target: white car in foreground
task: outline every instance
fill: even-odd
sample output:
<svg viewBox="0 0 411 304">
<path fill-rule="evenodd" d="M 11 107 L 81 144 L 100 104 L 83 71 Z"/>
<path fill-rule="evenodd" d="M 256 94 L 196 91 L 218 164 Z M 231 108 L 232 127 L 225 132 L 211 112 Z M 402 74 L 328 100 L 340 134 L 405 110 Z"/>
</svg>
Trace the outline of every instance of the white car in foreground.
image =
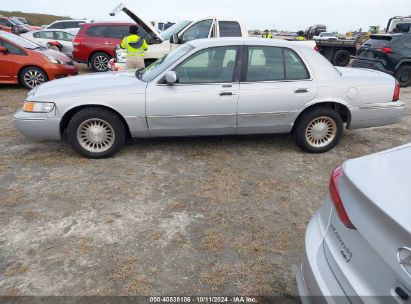
<svg viewBox="0 0 411 304">
<path fill-rule="evenodd" d="M 305 253 L 297 278 L 298 289 L 303 303 L 409 303 L 411 294 L 411 144 L 348 161 L 333 171 L 329 184 L 329 193 L 323 206 L 312 219 L 308 226 L 305 241 Z"/>
</svg>

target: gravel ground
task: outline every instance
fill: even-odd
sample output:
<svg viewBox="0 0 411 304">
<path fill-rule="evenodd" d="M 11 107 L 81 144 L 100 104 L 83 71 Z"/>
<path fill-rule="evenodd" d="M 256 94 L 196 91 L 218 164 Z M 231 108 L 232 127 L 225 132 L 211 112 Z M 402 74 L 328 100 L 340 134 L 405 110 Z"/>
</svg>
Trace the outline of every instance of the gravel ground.
<svg viewBox="0 0 411 304">
<path fill-rule="evenodd" d="M 91 160 L 78 156 L 66 142 L 33 142 L 23 137 L 12 127 L 12 115 L 21 106 L 27 91 L 18 87 L 0 86 L 0 295 L 262 295 L 266 296 L 283 295 L 298 301 L 294 276 L 303 250 L 306 225 L 326 194 L 328 178 L 332 169 L 345 160 L 411 142 L 411 89 L 402 90 L 402 100 L 408 104 L 407 113 L 400 125 L 363 130 L 347 131 L 338 147 L 322 155 L 305 154 L 296 147 L 289 135 L 155 139 L 136 140 L 111 159 Z"/>
</svg>

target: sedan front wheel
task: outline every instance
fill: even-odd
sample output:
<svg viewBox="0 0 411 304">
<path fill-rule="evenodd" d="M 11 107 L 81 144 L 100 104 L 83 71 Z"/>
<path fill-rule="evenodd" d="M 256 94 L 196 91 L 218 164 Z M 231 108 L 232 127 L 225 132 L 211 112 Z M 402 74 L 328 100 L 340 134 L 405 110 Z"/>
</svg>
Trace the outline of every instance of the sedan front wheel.
<svg viewBox="0 0 411 304">
<path fill-rule="evenodd" d="M 76 113 L 70 121 L 68 127 L 67 132 L 68 140 L 74 149 L 80 154 L 89 158 L 105 158 L 110 157 L 119 151 L 123 145 L 125 140 L 125 127 L 120 117 L 116 114 L 104 109 L 98 108 L 86 108 Z"/>
<path fill-rule="evenodd" d="M 321 153 L 329 151 L 337 145 L 343 133 L 343 121 L 340 115 L 332 109 L 322 108 L 317 108 L 303 114 L 296 123 L 293 132 L 293 136 L 296 143 L 302 150 L 311 153 Z"/>
</svg>

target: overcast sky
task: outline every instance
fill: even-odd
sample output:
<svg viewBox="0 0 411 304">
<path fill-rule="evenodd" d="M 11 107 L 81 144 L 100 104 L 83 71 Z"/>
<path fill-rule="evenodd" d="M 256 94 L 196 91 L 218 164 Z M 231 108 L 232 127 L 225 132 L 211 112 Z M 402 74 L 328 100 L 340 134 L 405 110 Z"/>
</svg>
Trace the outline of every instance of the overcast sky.
<svg viewBox="0 0 411 304">
<path fill-rule="evenodd" d="M 365 31 L 371 25 L 379 25 L 385 27 L 389 18 L 395 15 L 411 15 L 411 0 L 283 0 L 279 1 L 273 0 L 184 0 L 130 0 L 125 2 L 129 8 L 145 20 L 170 21 L 193 20 L 207 16 L 228 16 L 243 20 L 250 29 L 260 29 L 271 28 L 296 31 L 317 23 L 326 24 L 329 30 L 343 32 L 359 29 L 361 26 Z M 104 21 L 113 19 L 107 14 L 122 0 L 0 0 L 0 9 L 52 14 L 69 16 L 75 18 L 85 18 Z M 115 19 L 129 21 L 128 17 L 121 12 Z"/>
</svg>

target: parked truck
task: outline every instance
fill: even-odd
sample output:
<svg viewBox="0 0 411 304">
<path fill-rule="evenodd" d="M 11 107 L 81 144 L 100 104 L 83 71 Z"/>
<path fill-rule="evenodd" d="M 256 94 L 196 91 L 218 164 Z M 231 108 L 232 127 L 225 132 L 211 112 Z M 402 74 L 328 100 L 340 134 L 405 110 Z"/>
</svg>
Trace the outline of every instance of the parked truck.
<svg viewBox="0 0 411 304">
<path fill-rule="evenodd" d="M 248 31 L 244 24 L 236 19 L 211 17 L 201 19 L 194 21 L 187 20 L 179 22 L 161 33 L 154 28 L 151 23 L 143 21 L 140 17 L 135 14 L 123 4 L 119 4 L 110 14 L 112 17 L 121 11 L 128 15 L 131 19 L 144 29 L 147 34 L 145 38 L 149 46 L 145 56 L 146 66 L 151 63 L 164 56 L 177 47 L 182 44 L 189 41 L 202 38 L 225 37 L 248 37 Z M 116 58 L 110 64 L 110 68 L 116 70 L 122 70 L 125 66 L 125 51 L 118 49 L 116 52 Z"/>
</svg>

